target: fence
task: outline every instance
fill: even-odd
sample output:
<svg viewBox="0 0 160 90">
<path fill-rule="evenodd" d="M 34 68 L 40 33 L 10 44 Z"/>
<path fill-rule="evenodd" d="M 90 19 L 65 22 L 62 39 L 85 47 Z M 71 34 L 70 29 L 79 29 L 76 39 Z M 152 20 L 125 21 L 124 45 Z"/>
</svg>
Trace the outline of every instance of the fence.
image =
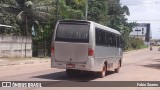
<svg viewBox="0 0 160 90">
<path fill-rule="evenodd" d="M 32 41 L 31 37 L 21 36 L 8 36 L 0 35 L 0 57 L 32 57 Z"/>
</svg>

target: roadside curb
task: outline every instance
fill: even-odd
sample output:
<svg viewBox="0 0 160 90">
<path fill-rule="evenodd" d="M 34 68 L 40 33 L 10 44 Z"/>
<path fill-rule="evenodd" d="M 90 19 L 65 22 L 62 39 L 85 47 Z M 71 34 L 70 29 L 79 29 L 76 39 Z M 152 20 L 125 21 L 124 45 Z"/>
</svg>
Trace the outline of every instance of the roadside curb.
<svg viewBox="0 0 160 90">
<path fill-rule="evenodd" d="M 45 63 L 50 62 L 50 59 L 46 60 L 39 60 L 27 61 L 28 60 L 21 61 L 17 61 L 13 62 L 9 61 L 4 61 L 0 62 L 0 66 L 9 66 L 18 65 L 31 64 L 41 63 Z"/>
<path fill-rule="evenodd" d="M 124 52 L 124 54 L 133 53 L 134 52 L 144 50 L 149 48 L 142 48 L 144 49 L 140 49 L 128 51 Z"/>
<path fill-rule="evenodd" d="M 45 63 L 50 62 L 51 59 L 49 58 L 30 58 L 33 60 L 20 60 L 16 61 L 8 60 L 3 60 L 3 58 L 1 58 L 0 61 L 0 66 L 9 66 L 18 65 L 31 64 L 41 63 Z M 147 48 L 143 48 L 145 49 L 141 49 L 135 50 L 124 52 L 124 54 L 132 53 L 138 51 L 142 51 L 140 50 L 149 49 Z"/>
</svg>

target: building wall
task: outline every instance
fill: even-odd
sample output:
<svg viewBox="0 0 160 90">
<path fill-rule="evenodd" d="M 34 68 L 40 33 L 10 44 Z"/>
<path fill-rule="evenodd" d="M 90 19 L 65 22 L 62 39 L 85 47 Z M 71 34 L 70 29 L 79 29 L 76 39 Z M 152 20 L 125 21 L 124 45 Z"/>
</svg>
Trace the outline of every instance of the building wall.
<svg viewBox="0 0 160 90">
<path fill-rule="evenodd" d="M 8 36 L 0 35 L 0 57 L 25 57 L 25 53 L 26 53 L 26 57 L 32 57 L 32 41 L 31 37 L 27 37 L 27 38 L 26 40 L 26 36 Z M 26 46 L 26 50 L 25 48 Z"/>
</svg>

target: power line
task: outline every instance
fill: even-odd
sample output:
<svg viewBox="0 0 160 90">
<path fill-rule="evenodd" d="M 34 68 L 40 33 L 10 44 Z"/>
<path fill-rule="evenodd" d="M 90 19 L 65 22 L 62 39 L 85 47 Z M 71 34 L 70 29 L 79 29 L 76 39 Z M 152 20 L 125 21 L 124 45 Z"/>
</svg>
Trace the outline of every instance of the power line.
<svg viewBox="0 0 160 90">
<path fill-rule="evenodd" d="M 125 2 L 120 4 L 125 5 L 155 5 L 156 3 L 156 5 L 160 4 L 160 2 L 156 1 L 156 2 L 142 3 L 127 3 Z"/>
<path fill-rule="evenodd" d="M 136 21 L 134 22 L 139 21 L 151 21 L 152 23 L 152 21 L 156 22 L 160 22 L 160 19 L 154 20 L 156 19 L 144 20 L 146 19 L 143 19 L 139 20 L 127 20 L 130 21 Z"/>
</svg>

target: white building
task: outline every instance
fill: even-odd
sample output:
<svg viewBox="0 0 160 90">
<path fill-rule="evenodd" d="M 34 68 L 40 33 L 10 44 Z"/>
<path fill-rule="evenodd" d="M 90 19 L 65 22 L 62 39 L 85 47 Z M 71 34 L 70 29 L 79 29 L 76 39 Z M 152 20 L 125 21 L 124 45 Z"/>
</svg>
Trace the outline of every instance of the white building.
<svg viewBox="0 0 160 90">
<path fill-rule="evenodd" d="M 130 34 L 131 37 L 139 38 L 143 40 L 146 45 L 148 45 L 150 41 L 151 37 L 150 24 L 151 23 L 137 23 L 136 27 L 133 28 L 131 33 Z"/>
</svg>

